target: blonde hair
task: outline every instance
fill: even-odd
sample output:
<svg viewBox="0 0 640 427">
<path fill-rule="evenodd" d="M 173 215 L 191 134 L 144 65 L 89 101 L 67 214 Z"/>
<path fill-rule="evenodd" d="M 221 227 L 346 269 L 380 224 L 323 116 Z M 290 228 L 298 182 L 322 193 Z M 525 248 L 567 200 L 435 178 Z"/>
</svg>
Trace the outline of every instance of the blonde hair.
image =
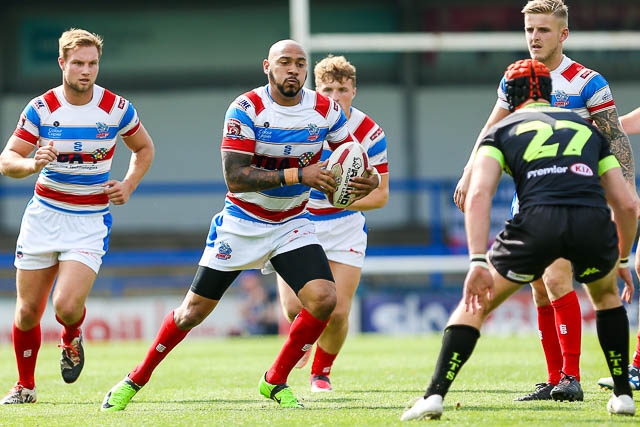
<svg viewBox="0 0 640 427">
<path fill-rule="evenodd" d="M 59 39 L 59 56 L 66 59 L 67 52 L 81 46 L 94 46 L 97 48 L 99 57 L 100 59 L 102 52 L 103 40 L 101 36 L 82 29 L 71 28 L 63 33 L 62 34 Z"/>
<path fill-rule="evenodd" d="M 329 82 L 336 81 L 341 83 L 352 79 L 354 88 L 356 85 L 356 68 L 343 56 L 337 56 L 329 55 L 317 63 L 314 68 L 315 81 L 316 87 L 323 83 L 321 82 L 327 81 Z"/>
<path fill-rule="evenodd" d="M 543 14 L 552 15 L 563 22 L 564 26 L 568 27 L 568 7 L 565 5 L 563 0 L 530 0 L 524 7 L 521 12 L 524 14 Z"/>
</svg>

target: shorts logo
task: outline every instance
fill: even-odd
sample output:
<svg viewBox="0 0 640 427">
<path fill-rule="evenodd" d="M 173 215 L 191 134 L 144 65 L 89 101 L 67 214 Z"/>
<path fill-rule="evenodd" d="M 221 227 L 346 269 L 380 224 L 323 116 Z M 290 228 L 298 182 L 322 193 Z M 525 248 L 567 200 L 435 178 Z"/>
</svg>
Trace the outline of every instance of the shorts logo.
<svg viewBox="0 0 640 427">
<path fill-rule="evenodd" d="M 310 162 L 315 154 L 312 152 L 306 152 L 299 156 L 298 161 L 298 166 L 300 167 L 304 167 L 310 164 Z"/>
<path fill-rule="evenodd" d="M 600 271 L 598 268 L 594 267 L 590 267 L 586 269 L 580 275 L 579 277 L 583 277 L 594 274 L 599 273 Z"/>
<path fill-rule="evenodd" d="M 507 273 L 507 278 L 517 282 L 522 282 L 524 283 L 533 281 L 534 275 L 532 274 L 526 274 L 516 273 L 510 270 Z"/>
<path fill-rule="evenodd" d="M 223 260 L 227 260 L 231 258 L 231 254 L 232 250 L 228 243 L 223 241 L 219 243 L 218 255 L 217 253 L 216 258 Z"/>
</svg>

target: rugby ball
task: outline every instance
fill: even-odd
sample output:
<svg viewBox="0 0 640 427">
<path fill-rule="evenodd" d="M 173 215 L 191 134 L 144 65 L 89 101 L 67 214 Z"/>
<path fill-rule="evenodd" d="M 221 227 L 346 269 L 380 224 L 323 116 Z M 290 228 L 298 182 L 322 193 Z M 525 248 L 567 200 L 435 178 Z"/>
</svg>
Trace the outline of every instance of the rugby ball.
<svg viewBox="0 0 640 427">
<path fill-rule="evenodd" d="M 351 204 L 353 197 L 348 192 L 351 188 L 349 184 L 350 179 L 357 177 L 361 177 L 369 167 L 369 160 L 365 150 L 359 142 L 350 142 L 340 145 L 330 156 L 326 168 L 333 174 L 337 184 L 337 188 L 334 193 L 328 195 L 328 199 L 333 206 L 339 208 L 345 208 Z"/>
</svg>

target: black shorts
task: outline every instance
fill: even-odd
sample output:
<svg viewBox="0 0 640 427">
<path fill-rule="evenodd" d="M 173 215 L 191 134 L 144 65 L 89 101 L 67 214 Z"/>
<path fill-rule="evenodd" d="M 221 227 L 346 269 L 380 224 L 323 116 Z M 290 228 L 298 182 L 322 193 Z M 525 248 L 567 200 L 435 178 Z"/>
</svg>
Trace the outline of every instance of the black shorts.
<svg viewBox="0 0 640 427">
<path fill-rule="evenodd" d="M 540 278 L 547 267 L 558 258 L 568 259 L 572 264 L 574 277 L 578 282 L 588 283 L 606 276 L 615 265 L 619 256 L 617 231 L 608 208 L 575 206 L 540 205 L 528 208 L 507 221 L 503 230 L 498 234 L 489 254 L 490 261 L 499 273 L 507 279 L 517 283 L 525 284 Z"/>
</svg>

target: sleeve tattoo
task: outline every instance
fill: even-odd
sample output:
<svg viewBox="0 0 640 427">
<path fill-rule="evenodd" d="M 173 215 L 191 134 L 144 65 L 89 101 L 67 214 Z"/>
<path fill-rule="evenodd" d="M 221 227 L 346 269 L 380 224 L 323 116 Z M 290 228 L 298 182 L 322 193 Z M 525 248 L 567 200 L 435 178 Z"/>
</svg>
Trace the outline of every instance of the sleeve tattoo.
<svg viewBox="0 0 640 427">
<path fill-rule="evenodd" d="M 273 171 L 261 169 L 252 166 L 251 162 L 252 156 L 247 154 L 230 151 L 222 151 L 223 169 L 223 174 L 228 187 L 233 192 L 242 192 L 257 191 L 281 186 L 280 185 L 280 178 L 277 170 Z"/>
<path fill-rule="evenodd" d="M 635 183 L 635 178 L 634 159 L 631 145 L 628 136 L 621 127 L 616 109 L 612 109 L 594 114 L 592 117 L 598 128 L 609 142 L 611 151 L 620 163 L 625 180 L 630 183 Z"/>
</svg>

